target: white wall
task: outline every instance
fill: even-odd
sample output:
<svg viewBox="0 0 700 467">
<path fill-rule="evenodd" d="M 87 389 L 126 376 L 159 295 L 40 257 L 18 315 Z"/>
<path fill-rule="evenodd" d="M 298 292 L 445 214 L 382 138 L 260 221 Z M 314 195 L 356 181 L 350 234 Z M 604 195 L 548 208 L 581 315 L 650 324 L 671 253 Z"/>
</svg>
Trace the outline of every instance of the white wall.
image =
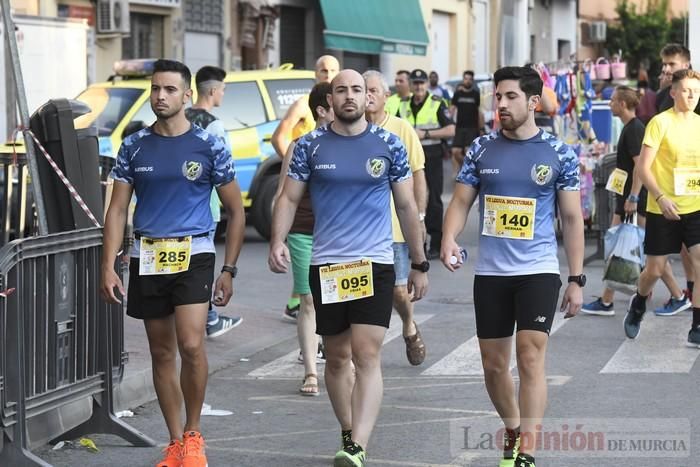
<svg viewBox="0 0 700 467">
<path fill-rule="evenodd" d="M 689 1 L 689 48 L 691 52 L 691 57 L 696 65 L 695 68 L 700 64 L 700 2 L 696 1 Z"/>
<path fill-rule="evenodd" d="M 500 60 L 501 66 L 521 66 L 529 60 L 530 56 L 530 28 L 528 22 L 528 0 L 502 0 L 502 12 L 500 28 L 501 29 Z"/>
<path fill-rule="evenodd" d="M 474 0 L 473 5 L 473 31 L 472 52 L 473 58 L 472 62 L 475 73 L 489 73 L 493 71 L 489 66 L 489 53 L 490 49 L 489 30 L 490 15 L 489 8 L 489 0 Z"/>
<path fill-rule="evenodd" d="M 83 22 L 50 18 L 16 17 L 15 23 L 23 35 L 23 39 L 19 44 L 19 53 L 28 106 L 30 114 L 47 101 L 54 98 L 74 98 L 87 86 L 87 38 L 88 26 Z M 51 48 L 45 45 L 51 43 Z"/>
<path fill-rule="evenodd" d="M 539 0 L 534 3 L 534 8 L 531 12 L 530 34 L 535 36 L 535 47 L 531 57 L 537 62 L 541 61 L 546 63 L 555 61 L 559 59 L 558 40 L 564 40 L 569 41 L 571 54 L 576 51 L 576 5 L 575 0 L 550 0 L 548 8 L 544 7 Z"/>
<path fill-rule="evenodd" d="M 550 8 L 551 12 L 550 21 L 551 19 L 551 31 L 550 54 L 551 59 L 547 61 L 554 61 L 558 59 L 558 40 L 569 40 L 571 53 L 576 52 L 577 42 L 577 21 L 576 4 L 575 0 L 553 0 Z"/>
<path fill-rule="evenodd" d="M 445 13 L 435 11 L 433 12 L 431 24 L 428 33 L 430 40 L 430 46 L 432 49 L 432 59 L 431 70 L 425 70 L 428 74 L 432 70 L 437 72 L 441 81 L 448 79 L 450 75 L 450 38 L 451 34 L 450 21 L 450 15 Z"/>
</svg>

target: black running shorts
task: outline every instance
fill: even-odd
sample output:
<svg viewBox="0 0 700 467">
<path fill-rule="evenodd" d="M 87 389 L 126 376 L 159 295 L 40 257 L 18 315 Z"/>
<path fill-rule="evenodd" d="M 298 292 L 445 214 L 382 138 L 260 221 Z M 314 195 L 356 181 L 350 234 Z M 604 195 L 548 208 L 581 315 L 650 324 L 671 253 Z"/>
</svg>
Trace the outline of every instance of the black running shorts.
<svg viewBox="0 0 700 467">
<path fill-rule="evenodd" d="M 132 258 L 129 267 L 129 277 L 127 315 L 137 319 L 157 319 L 164 318 L 173 313 L 175 306 L 204 303 L 208 303 L 211 299 L 212 293 L 211 288 L 213 281 L 215 262 L 215 255 L 212 253 L 194 254 L 190 260 L 189 270 L 180 273 L 164 275 L 139 275 L 139 258 Z"/>
<path fill-rule="evenodd" d="M 479 130 L 475 128 L 456 128 L 455 133 L 452 144 L 452 148 L 460 148 L 462 149 L 470 147 L 474 139 L 476 139 L 479 135 Z"/>
<path fill-rule="evenodd" d="M 532 330 L 539 331 L 549 334 L 557 306 L 559 291 L 562 284 L 558 274 L 539 274 L 512 276 L 491 276 L 475 275 L 473 289 L 477 334 L 478 338 L 483 339 L 509 337 L 513 335 L 514 326 L 517 322 L 517 330 Z"/>
<path fill-rule="evenodd" d="M 390 264 L 384 264 L 372 263 L 373 282 L 374 296 L 346 302 L 329 304 L 321 304 L 321 291 L 319 270 L 321 266 L 315 265 L 310 266 L 309 279 L 315 309 L 316 321 L 316 333 L 322 336 L 328 336 L 340 334 L 349 328 L 353 324 L 364 324 L 380 326 L 388 328 L 392 312 L 395 277 L 394 266 Z"/>
<path fill-rule="evenodd" d="M 675 221 L 666 219 L 662 214 L 647 213 L 647 219 L 645 229 L 644 250 L 646 255 L 658 256 L 662 256 L 679 253 L 684 243 L 688 249 L 700 243 L 700 210 L 692 213 L 680 215 L 680 220 Z"/>
</svg>

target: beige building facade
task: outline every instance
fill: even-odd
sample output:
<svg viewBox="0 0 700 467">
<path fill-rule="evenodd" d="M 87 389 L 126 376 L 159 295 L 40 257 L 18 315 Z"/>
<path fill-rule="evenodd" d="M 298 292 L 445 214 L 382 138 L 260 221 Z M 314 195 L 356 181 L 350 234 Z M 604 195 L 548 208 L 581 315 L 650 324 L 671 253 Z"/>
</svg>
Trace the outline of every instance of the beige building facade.
<svg viewBox="0 0 700 467">
<path fill-rule="evenodd" d="M 602 45 L 606 36 L 607 25 L 617 20 L 616 6 L 618 2 L 607 0 L 586 0 L 578 2 L 579 9 L 578 16 L 579 44 L 577 57 L 581 60 L 593 59 L 601 55 Z M 690 2 L 697 2 L 697 0 L 668 0 L 668 18 L 684 16 L 689 13 Z M 649 0 L 628 0 L 628 4 L 635 5 L 639 11 L 647 6 Z"/>
<path fill-rule="evenodd" d="M 475 2 L 469 2 L 461 0 L 421 0 L 420 3 L 424 21 L 430 42 L 425 56 L 414 56 L 394 54 L 382 54 L 380 67 L 389 77 L 393 77 L 394 73 L 401 69 L 411 70 L 417 68 L 423 69 L 427 72 L 434 70 L 438 72 L 441 80 L 460 74 L 463 70 L 472 68 L 474 61 L 473 50 L 471 46 L 473 38 L 473 19 L 471 5 Z"/>
</svg>

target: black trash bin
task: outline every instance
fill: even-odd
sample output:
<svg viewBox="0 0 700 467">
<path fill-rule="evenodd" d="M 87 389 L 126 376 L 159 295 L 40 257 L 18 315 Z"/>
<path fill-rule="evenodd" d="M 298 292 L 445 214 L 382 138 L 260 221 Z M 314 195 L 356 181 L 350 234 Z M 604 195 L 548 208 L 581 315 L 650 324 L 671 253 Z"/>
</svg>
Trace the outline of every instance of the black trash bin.
<svg viewBox="0 0 700 467">
<path fill-rule="evenodd" d="M 97 219 L 101 221 L 103 214 L 99 169 L 99 148 L 96 127 L 76 130 L 74 126 L 74 119 L 90 112 L 90 108 L 80 101 L 64 99 L 49 100 L 30 117 L 30 127 L 41 143 L 78 192 Z M 92 227 L 93 223 L 74 199 L 46 159 L 37 149 L 37 156 L 40 181 L 42 185 L 49 233 Z"/>
</svg>

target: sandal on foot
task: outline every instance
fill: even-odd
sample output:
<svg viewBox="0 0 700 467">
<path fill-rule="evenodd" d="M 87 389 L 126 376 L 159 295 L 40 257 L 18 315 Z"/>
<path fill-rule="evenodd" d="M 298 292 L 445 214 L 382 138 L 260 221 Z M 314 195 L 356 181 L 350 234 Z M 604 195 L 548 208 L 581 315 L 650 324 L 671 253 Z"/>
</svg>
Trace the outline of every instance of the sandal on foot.
<svg viewBox="0 0 700 467">
<path fill-rule="evenodd" d="M 316 374 L 311 373 L 306 375 L 303 380 L 302 385 L 299 390 L 303 396 L 317 396 L 321 393 L 319 391 L 318 378 Z M 313 378 L 317 381 L 314 383 L 308 382 L 308 378 Z"/>
<path fill-rule="evenodd" d="M 409 363 L 415 366 L 422 364 L 425 359 L 426 353 L 426 347 L 423 341 L 419 330 L 414 320 L 414 325 L 417 332 L 411 336 L 404 336 L 404 340 L 406 344 L 406 352 Z"/>
</svg>

